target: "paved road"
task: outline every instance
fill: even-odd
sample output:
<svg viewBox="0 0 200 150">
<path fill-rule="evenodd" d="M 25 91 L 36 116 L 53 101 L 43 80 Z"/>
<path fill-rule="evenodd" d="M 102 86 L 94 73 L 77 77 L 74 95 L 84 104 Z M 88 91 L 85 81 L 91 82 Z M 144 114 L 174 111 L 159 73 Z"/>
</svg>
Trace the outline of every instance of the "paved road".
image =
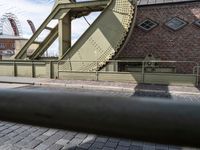
<svg viewBox="0 0 200 150">
<path fill-rule="evenodd" d="M 0 150 L 60 150 L 64 150 L 73 149 L 82 150 L 86 149 L 93 150 L 195 150 L 191 148 L 184 148 L 176 146 L 162 145 L 150 143 L 132 141 L 130 140 L 119 139 L 110 137 L 103 137 L 101 136 L 82 133 L 52 129 L 25 125 L 19 124 L 0 121 Z M 161 97 L 167 100 L 178 100 L 185 101 L 191 103 L 200 101 L 200 95 L 196 94 L 197 95 L 181 94 L 158 93 L 146 92 L 138 92 L 132 93 L 134 92 L 105 91 L 92 89 L 88 90 L 84 89 L 75 89 L 52 87 L 40 87 L 28 85 L 12 84 L 8 84 L 0 84 L 0 88 L 17 88 L 20 90 L 28 89 L 33 90 L 35 89 L 60 91 L 71 92 L 71 91 L 80 93 L 92 93 L 108 95 L 115 96 L 135 97 L 136 96 L 159 98 Z"/>
</svg>

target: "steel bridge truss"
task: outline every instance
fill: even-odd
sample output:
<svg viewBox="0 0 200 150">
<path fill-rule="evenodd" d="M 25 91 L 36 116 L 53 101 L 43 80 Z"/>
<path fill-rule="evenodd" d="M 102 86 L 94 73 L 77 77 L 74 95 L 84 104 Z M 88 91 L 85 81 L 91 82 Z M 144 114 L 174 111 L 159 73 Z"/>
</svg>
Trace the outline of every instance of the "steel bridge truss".
<svg viewBox="0 0 200 150">
<path fill-rule="evenodd" d="M 71 31 L 71 23 L 70 25 L 71 20 L 77 16 L 79 16 L 80 17 L 82 12 L 88 13 L 92 11 L 99 11 L 103 9 L 108 3 L 108 1 L 104 0 L 106 1 L 94 2 L 87 2 L 73 3 L 69 3 L 69 1 L 62 1 L 59 3 L 57 5 L 46 19 L 31 38 L 29 40 L 15 57 L 15 59 L 23 59 L 28 58 L 32 60 L 34 59 L 38 59 L 49 47 L 55 40 L 59 35 L 60 42 L 59 44 L 63 46 L 70 46 L 71 41 L 70 37 L 71 37 L 70 29 Z M 42 41 L 37 41 L 38 36 L 45 30 L 49 30 L 50 32 L 46 38 Z M 48 24 L 54 19 L 59 19 L 59 23 L 54 28 L 48 27 Z M 38 46 L 33 46 L 36 47 L 30 55 L 26 55 L 29 49 L 33 44 Z M 66 37 L 69 39 L 62 39 Z"/>
<path fill-rule="evenodd" d="M 109 60 L 113 58 L 124 46 L 129 36 L 130 32 L 133 27 L 134 22 L 136 15 L 136 6 L 137 4 L 135 0 L 104 0 L 81 2 L 75 2 L 67 0 L 63 0 L 61 1 L 57 1 L 54 8 L 50 14 L 39 28 L 35 33 L 24 46 L 16 55 L 13 59 L 20 59 L 39 60 L 44 53 L 52 44 L 58 37 L 59 41 L 59 60 L 84 61 L 92 61 L 97 60 L 105 63 L 98 64 L 99 68 L 96 68 L 96 64 L 92 63 L 80 63 L 75 65 L 71 64 L 62 64 L 67 66 L 73 70 L 77 70 L 89 71 L 98 70 L 105 66 Z M 71 22 L 73 19 L 81 17 L 96 11 L 103 11 L 100 15 L 89 28 L 80 38 L 72 47 L 71 45 Z M 46 30 L 50 33 L 42 40 L 38 40 L 38 37 Z M 48 26 L 50 22 L 55 19 L 59 20 L 56 26 L 52 28 Z"/>
</svg>

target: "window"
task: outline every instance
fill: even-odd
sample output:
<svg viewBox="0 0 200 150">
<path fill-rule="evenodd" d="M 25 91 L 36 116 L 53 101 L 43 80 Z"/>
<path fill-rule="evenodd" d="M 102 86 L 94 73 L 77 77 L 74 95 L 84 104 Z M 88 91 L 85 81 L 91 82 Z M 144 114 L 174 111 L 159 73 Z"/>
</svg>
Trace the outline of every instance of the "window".
<svg viewBox="0 0 200 150">
<path fill-rule="evenodd" d="M 155 22 L 150 19 L 147 19 L 145 20 L 139 24 L 138 23 L 138 27 L 146 31 L 149 31 L 156 27 L 156 26 L 159 24 Z"/>
<path fill-rule="evenodd" d="M 197 20 L 193 23 L 197 26 L 200 27 L 200 20 Z"/>
<path fill-rule="evenodd" d="M 1 43 L 0 42 L 0 47 L 1 49 L 5 48 L 5 44 Z"/>
<path fill-rule="evenodd" d="M 187 25 L 187 22 L 177 17 L 176 17 L 174 18 L 173 18 L 165 23 L 166 26 L 171 29 L 175 31 L 176 31 L 182 28 Z"/>
<path fill-rule="evenodd" d="M 11 45 L 11 48 L 15 49 L 15 44 L 13 42 Z"/>
</svg>

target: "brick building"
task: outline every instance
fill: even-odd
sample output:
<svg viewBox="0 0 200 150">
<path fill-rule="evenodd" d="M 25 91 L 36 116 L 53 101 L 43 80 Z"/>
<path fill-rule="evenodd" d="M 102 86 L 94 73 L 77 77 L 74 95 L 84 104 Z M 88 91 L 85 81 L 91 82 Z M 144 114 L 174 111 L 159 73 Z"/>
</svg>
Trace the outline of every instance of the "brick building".
<svg viewBox="0 0 200 150">
<path fill-rule="evenodd" d="M 160 60 L 191 61 L 200 62 L 200 1 L 184 0 L 140 0 L 139 2 L 137 17 L 136 21 L 136 25 L 125 48 L 119 53 L 117 59 L 143 60 L 149 56 L 156 60 Z M 176 72 L 191 72 L 192 70 L 193 64 L 187 63 L 180 64 L 175 64 L 170 66 L 176 67 Z M 122 64 L 121 67 L 122 70 L 126 69 L 127 64 Z M 161 66 L 167 66 L 162 64 Z M 169 64 L 166 65 L 169 67 Z"/>
<path fill-rule="evenodd" d="M 27 40 L 28 39 L 25 39 L 21 37 L 16 36 L 4 35 L 0 35 L 0 59 L 5 58 L 5 59 L 10 57 L 16 53 L 20 48 L 21 50 L 21 48 Z"/>
<path fill-rule="evenodd" d="M 9 55 L 7 56 L 12 55 L 14 54 L 15 46 L 15 40 L 13 38 L 6 36 L 1 36 L 0 41 L 0 59 L 2 59 L 2 56 Z"/>
</svg>

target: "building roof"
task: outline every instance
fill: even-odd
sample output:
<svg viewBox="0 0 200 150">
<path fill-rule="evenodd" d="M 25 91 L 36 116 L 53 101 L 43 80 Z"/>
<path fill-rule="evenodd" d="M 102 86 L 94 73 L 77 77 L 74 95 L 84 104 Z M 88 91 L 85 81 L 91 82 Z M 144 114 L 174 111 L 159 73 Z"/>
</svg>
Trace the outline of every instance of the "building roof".
<svg viewBox="0 0 200 150">
<path fill-rule="evenodd" d="M 0 35 L 0 39 L 8 39 L 21 40 L 26 40 L 26 39 L 20 36 L 16 36 L 8 35 Z"/>
<path fill-rule="evenodd" d="M 138 5 L 149 5 L 160 4 L 175 3 L 186 2 L 190 2 L 199 1 L 197 0 L 138 0 Z"/>
</svg>

